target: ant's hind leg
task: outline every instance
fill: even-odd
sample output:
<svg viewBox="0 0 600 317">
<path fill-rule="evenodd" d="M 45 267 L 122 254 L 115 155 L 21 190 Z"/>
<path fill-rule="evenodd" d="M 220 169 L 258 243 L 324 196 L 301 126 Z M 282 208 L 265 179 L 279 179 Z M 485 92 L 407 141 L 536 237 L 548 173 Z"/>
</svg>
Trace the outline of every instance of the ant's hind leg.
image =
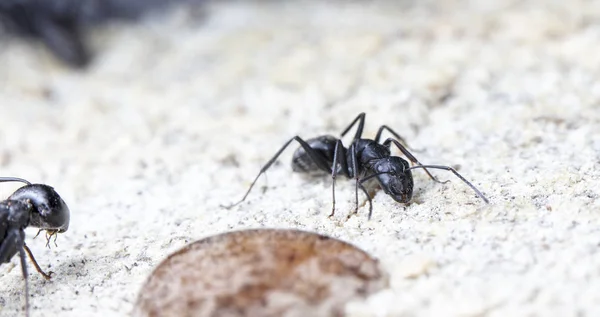
<svg viewBox="0 0 600 317">
<path fill-rule="evenodd" d="M 412 163 L 417 165 L 418 166 L 423 166 L 423 164 L 418 161 L 400 142 L 394 139 L 390 138 L 389 138 L 382 144 L 385 146 L 389 148 L 390 147 L 390 143 L 394 143 L 400 150 Z M 423 168 L 427 174 L 433 181 L 444 184 L 448 182 L 450 181 L 448 180 L 444 181 L 440 181 L 435 177 L 425 168 Z"/>
<path fill-rule="evenodd" d="M 275 155 L 263 166 L 258 174 L 253 181 L 250 186 L 241 200 L 237 202 L 230 205 L 220 205 L 224 208 L 229 209 L 243 202 L 247 197 L 256 183 L 259 177 L 266 172 L 282 153 L 293 141 L 297 141 L 306 152 L 309 156 L 317 165 L 321 170 L 328 171 L 330 167 L 326 159 L 318 152 L 311 148 L 309 144 L 298 136 L 295 136 L 285 143 Z"/>
</svg>

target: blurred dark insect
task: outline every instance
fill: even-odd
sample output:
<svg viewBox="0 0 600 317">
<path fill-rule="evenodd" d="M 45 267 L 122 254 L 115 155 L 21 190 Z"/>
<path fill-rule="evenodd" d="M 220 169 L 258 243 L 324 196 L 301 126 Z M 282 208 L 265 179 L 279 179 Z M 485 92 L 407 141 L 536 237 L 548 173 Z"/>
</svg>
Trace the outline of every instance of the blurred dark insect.
<svg viewBox="0 0 600 317">
<path fill-rule="evenodd" d="M 185 0 L 170 1 L 150 0 L 0 0 L 0 25 L 8 32 L 29 38 L 41 40 L 59 59 L 75 67 L 84 67 L 91 61 L 91 55 L 85 44 L 85 34 L 88 27 L 113 19 L 136 19 L 149 10 L 160 8 L 173 3 L 189 2 Z"/>
</svg>

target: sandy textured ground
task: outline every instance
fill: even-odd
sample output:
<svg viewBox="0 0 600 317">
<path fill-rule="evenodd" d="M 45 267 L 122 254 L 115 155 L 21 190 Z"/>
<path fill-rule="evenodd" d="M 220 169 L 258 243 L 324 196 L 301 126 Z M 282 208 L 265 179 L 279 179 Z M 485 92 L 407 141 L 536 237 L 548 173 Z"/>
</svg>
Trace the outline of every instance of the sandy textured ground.
<svg viewBox="0 0 600 317">
<path fill-rule="evenodd" d="M 350 316 L 600 316 L 600 53 L 600 2 L 596 1 L 426 1 L 327 3 L 290 1 L 285 4 L 241 2 L 210 5 L 202 12 L 181 10 L 134 25 L 114 24 L 94 31 L 90 37 L 97 59 L 87 72 L 74 72 L 62 66 L 40 47 L 14 39 L 0 42 L 0 164 L 1 174 L 53 185 L 72 209 L 71 228 L 49 250 L 42 239 L 30 240 L 37 230 L 29 229 L 27 240 L 42 266 L 57 273 L 50 283 L 32 273 L 32 316 L 126 316 L 131 310 L 141 283 L 161 259 L 187 242 L 228 230 L 255 227 L 291 227 L 318 231 L 354 243 L 379 258 L 391 277 L 391 288 L 347 307 Z M 338 181 L 338 212 L 333 219 L 326 218 L 331 206 L 330 179 L 307 179 L 291 172 L 291 149 L 258 185 L 269 190 L 253 192 L 246 203 L 229 211 L 218 206 L 239 199 L 260 167 L 292 135 L 308 137 L 339 132 L 360 112 L 367 112 L 366 136 L 373 136 L 379 125 L 388 124 L 405 136 L 423 163 L 454 165 L 492 200 L 487 206 L 456 178 L 443 171 L 435 174 L 453 182 L 443 185 L 433 183 L 421 172 L 415 172 L 415 193 L 411 205 L 398 204 L 379 190 L 374 197 L 374 219 L 367 221 L 367 207 L 346 221 L 355 201 L 352 181 Z M 23 303 L 21 274 L 17 258 L 0 267 L 0 316 L 15 316 Z M 5 184 L 0 191 L 5 198 L 18 186 Z"/>
</svg>

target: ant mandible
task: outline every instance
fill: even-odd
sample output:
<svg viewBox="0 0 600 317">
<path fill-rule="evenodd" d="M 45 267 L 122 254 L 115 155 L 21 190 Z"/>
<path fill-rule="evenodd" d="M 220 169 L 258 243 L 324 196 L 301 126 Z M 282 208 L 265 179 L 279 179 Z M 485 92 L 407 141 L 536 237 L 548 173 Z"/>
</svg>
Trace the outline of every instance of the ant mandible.
<svg viewBox="0 0 600 317">
<path fill-rule="evenodd" d="M 361 138 L 364 126 L 365 113 L 361 113 L 354 120 L 341 134 L 342 138 L 358 123 L 357 131 L 350 146 L 346 149 L 340 139 L 330 135 L 319 136 L 305 141 L 297 135 L 285 143 L 281 149 L 268 161 L 260 171 L 241 200 L 229 206 L 222 206 L 228 209 L 242 203 L 247 197 L 260 176 L 267 171 L 280 155 L 293 141 L 297 141 L 300 145 L 293 155 L 292 162 L 292 168 L 294 172 L 305 173 L 324 173 L 331 174 L 332 180 L 332 194 L 333 200 L 331 216 L 335 214 L 335 182 L 338 174 L 355 179 L 355 207 L 354 214 L 358 213 L 358 191 L 359 187 L 366 195 L 369 203 L 369 220 L 372 214 L 372 200 L 363 184 L 368 180 L 376 179 L 382 189 L 396 201 L 402 203 L 407 203 L 411 200 L 413 192 L 413 180 L 411 170 L 416 169 L 423 169 L 432 180 L 439 183 L 443 183 L 430 174 L 427 169 L 439 169 L 450 171 L 469 186 L 480 198 L 489 203 L 488 199 L 473 185 L 451 167 L 439 165 L 423 165 L 410 153 L 402 143 L 406 144 L 405 140 L 397 133 L 386 125 L 381 126 L 378 130 L 374 140 Z M 390 145 L 394 144 L 413 164 L 412 168 L 404 158 L 396 156 L 391 156 Z M 381 135 L 385 129 L 396 138 L 389 138 L 380 144 Z"/>
<path fill-rule="evenodd" d="M 55 190 L 50 186 L 42 184 L 33 184 L 24 179 L 11 177 L 0 177 L 0 182 L 21 182 L 27 184 L 18 189 L 4 201 L 0 201 L 0 265 L 9 262 L 13 256 L 19 253 L 21 268 L 25 284 L 25 306 L 26 316 L 29 316 L 29 299 L 28 276 L 25 253 L 26 253 L 39 273 L 46 279 L 50 279 L 53 272 L 45 273 L 37 263 L 31 251 L 24 242 L 25 234 L 24 229 L 29 226 L 46 230 L 48 237 L 48 244 L 51 237 L 68 230 L 70 217 L 69 208 Z"/>
</svg>

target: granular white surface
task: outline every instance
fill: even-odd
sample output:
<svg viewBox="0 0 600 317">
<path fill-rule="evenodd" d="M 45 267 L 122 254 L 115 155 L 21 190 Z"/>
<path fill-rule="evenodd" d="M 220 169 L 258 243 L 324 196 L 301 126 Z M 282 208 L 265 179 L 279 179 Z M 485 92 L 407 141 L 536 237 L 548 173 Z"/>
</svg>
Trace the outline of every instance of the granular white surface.
<svg viewBox="0 0 600 317">
<path fill-rule="evenodd" d="M 353 243 L 379 258 L 391 277 L 391 288 L 346 308 L 350 316 L 600 316 L 600 202 L 600 1 L 467 1 L 331 2 L 226 2 L 208 5 L 202 10 L 175 10 L 134 25 L 114 24 L 94 31 L 90 37 L 96 56 L 94 65 L 83 73 L 64 68 L 39 45 L 4 38 L 0 40 L 0 174 L 53 185 L 69 205 L 72 213 L 70 230 L 58 237 L 57 246 L 47 249 L 43 238 L 31 239 L 37 230 L 27 229 L 27 241 L 43 268 L 56 272 L 49 283 L 33 271 L 30 277 L 32 316 L 128 316 L 143 280 L 164 257 L 189 242 L 227 230 L 257 227 L 288 227 L 318 231 Z M 358 215 L 345 220 L 354 207 L 353 181 L 337 182 L 337 215 L 330 220 L 331 197 L 329 177 L 311 179 L 292 173 L 289 161 L 293 149 L 288 150 L 241 206 L 228 211 L 219 206 L 239 199 L 262 165 L 293 135 L 305 137 L 339 133 L 361 112 L 367 112 L 365 136 L 372 137 L 379 126 L 386 123 L 405 137 L 422 163 L 454 165 L 492 201 L 487 206 L 451 173 L 439 171 L 434 174 L 452 182 L 444 185 L 431 182 L 421 171 L 414 171 L 415 191 L 411 205 L 401 205 L 379 190 L 373 199 L 374 219 L 367 221 L 368 205 L 361 205 Z M 0 316 L 21 316 L 23 283 L 18 260 L 0 266 Z M 4 184 L 0 192 L 6 198 L 18 185 Z"/>
</svg>

